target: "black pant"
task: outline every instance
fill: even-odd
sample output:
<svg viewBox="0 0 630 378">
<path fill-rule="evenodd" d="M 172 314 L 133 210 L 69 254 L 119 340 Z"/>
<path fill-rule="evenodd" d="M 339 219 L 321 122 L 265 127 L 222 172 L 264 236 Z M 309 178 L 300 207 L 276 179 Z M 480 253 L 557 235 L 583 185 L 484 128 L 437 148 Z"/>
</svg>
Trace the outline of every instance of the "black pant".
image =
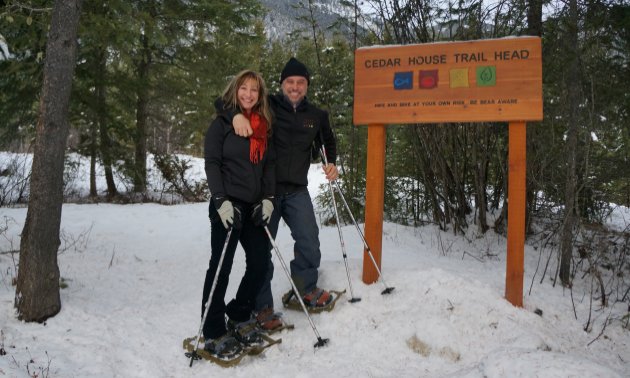
<svg viewBox="0 0 630 378">
<path fill-rule="evenodd" d="M 225 254 L 207 317 L 203 327 L 203 334 L 205 339 L 213 339 L 223 336 L 226 332 L 225 315 L 235 321 L 239 322 L 248 320 L 254 307 L 255 299 L 263 283 L 268 265 L 271 259 L 266 232 L 263 227 L 256 227 L 250 219 L 251 205 L 237 204 L 242 211 L 242 229 L 233 229 Z M 228 232 L 224 227 L 212 203 L 210 209 L 211 231 L 211 257 L 204 284 L 202 304 L 202 317 L 206 301 L 209 295 Z M 246 262 L 246 268 L 235 298 L 225 305 L 225 296 L 235 253 L 239 240 L 245 252 Z"/>
</svg>

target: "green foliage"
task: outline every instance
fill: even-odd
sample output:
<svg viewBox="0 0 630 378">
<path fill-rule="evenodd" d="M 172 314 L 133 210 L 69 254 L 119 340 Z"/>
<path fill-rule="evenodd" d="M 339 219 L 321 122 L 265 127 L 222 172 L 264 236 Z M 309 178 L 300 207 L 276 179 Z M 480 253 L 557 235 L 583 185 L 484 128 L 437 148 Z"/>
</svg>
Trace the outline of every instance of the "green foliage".
<svg viewBox="0 0 630 378">
<path fill-rule="evenodd" d="M 191 202 L 197 202 L 206 201 L 210 198 L 208 188 L 204 181 L 196 182 L 190 182 L 187 178 L 187 172 L 191 167 L 189 160 L 175 155 L 155 155 L 155 163 L 166 183 L 164 188 L 163 193 L 168 194 L 176 194 L 186 201 Z"/>
<path fill-rule="evenodd" d="M 597 208 L 596 202 L 604 200 L 626 205 L 630 204 L 630 120 L 630 98 L 626 83 L 630 82 L 630 5 L 614 4 L 607 8 L 604 3 L 597 5 L 587 11 L 585 27 L 589 27 L 585 38 L 584 71 L 589 73 L 585 85 L 585 92 L 590 94 L 588 121 L 591 132 L 595 137 L 591 140 L 592 162 L 593 169 L 589 170 L 589 188 L 593 198 L 583 201 L 582 208 L 588 213 L 590 207 Z M 597 169 L 603 166 L 607 169 Z"/>
<path fill-rule="evenodd" d="M 147 150 L 165 155 L 182 152 L 198 156 L 202 155 L 203 135 L 213 115 L 213 104 L 232 75 L 245 67 L 261 71 L 272 94 L 280 91 L 279 73 L 290 56 L 295 56 L 309 66 L 312 76 L 308 99 L 328 111 L 337 138 L 341 187 L 356 217 L 362 219 L 365 194 L 366 127 L 352 125 L 354 46 L 478 39 L 524 34 L 528 2 L 511 1 L 489 5 L 477 0 L 446 2 L 431 0 L 414 2 L 395 0 L 372 2 L 376 15 L 352 14 L 354 2 L 341 2 L 350 15 L 329 27 L 314 19 L 318 11 L 313 1 L 304 1 L 297 5 L 304 26 L 281 41 L 269 41 L 264 37 L 263 10 L 257 0 L 186 1 L 182 0 L 108 1 L 84 0 L 78 58 L 70 118 L 75 137 L 70 139 L 70 147 L 133 175 L 137 135 L 139 96 L 146 95 Z M 468 211 L 481 209 L 480 200 L 492 211 L 502 207 L 506 188 L 507 131 L 504 123 L 480 126 L 462 125 L 414 125 L 388 127 L 386 170 L 386 219 L 413 224 L 429 220 L 445 225 L 457 217 L 460 225 L 468 224 Z M 607 0 L 580 4 L 580 73 L 579 82 L 583 104 L 579 109 L 578 205 L 581 216 L 588 221 L 600 221 L 606 214 L 608 202 L 630 205 L 630 97 L 625 83 L 630 82 L 630 8 L 622 2 Z M 29 144 L 35 129 L 50 2 L 41 0 L 28 2 L 7 1 L 0 11 L 1 35 L 11 54 L 0 58 L 0 147 L 18 149 Z M 566 48 L 566 11 L 562 8 L 545 15 L 543 35 L 544 121 L 528 125 L 528 209 L 534 213 L 563 202 L 567 162 L 564 148 L 567 129 Z"/>
<path fill-rule="evenodd" d="M 43 72 L 43 62 L 46 46 L 46 32 L 50 18 L 50 9 L 46 8 L 50 2 L 41 0 L 30 2 L 35 11 L 20 7 L 13 1 L 7 1 L 0 9 L 0 35 L 8 50 L 8 56 L 0 53 L 0 121 L 0 148 L 26 148 L 34 134 L 38 108 L 38 99 L 42 84 Z"/>
<path fill-rule="evenodd" d="M 630 7 L 603 3 L 594 3 L 582 9 L 585 15 L 578 48 L 579 54 L 580 76 L 572 78 L 580 87 L 580 105 L 578 115 L 578 149 L 577 153 L 578 183 L 578 208 L 580 216 L 587 222 L 602 222 L 609 212 L 608 203 L 629 204 L 630 169 L 628 164 L 629 106 L 627 86 L 621 84 L 630 80 L 628 68 L 630 49 L 627 41 L 629 25 L 627 21 Z M 563 203 L 563 185 L 556 184 L 566 182 L 567 162 L 563 149 L 570 111 L 567 102 L 568 93 L 564 83 L 566 79 L 566 59 L 544 59 L 544 80 L 545 119 L 529 141 L 538 147 L 532 150 L 540 155 L 540 160 L 536 159 L 536 188 L 544 193 L 550 203 Z M 567 56 L 565 41 L 567 30 L 567 14 L 561 13 L 546 21 L 543 36 L 543 56 Z"/>
<path fill-rule="evenodd" d="M 79 36 L 79 53 L 72 105 L 72 126 L 81 133 L 81 144 L 72 146 L 86 153 L 96 134 L 93 129 L 99 120 L 105 123 L 114 143 L 116 155 L 123 158 L 125 149 L 133 148 L 134 123 L 136 118 L 136 95 L 139 88 L 146 88 L 149 94 L 149 122 L 152 149 L 164 149 L 165 143 L 179 150 L 199 154 L 202 135 L 212 115 L 212 103 L 231 75 L 243 68 L 258 68 L 263 51 L 264 40 L 260 21 L 255 20 L 263 14 L 260 5 L 253 0 L 221 1 L 107 1 L 85 0 Z M 0 14 L 3 25 L 2 35 L 10 50 L 10 58 L 0 60 L 0 95 L 2 99 L 0 134 L 5 145 L 18 139 L 31 137 L 37 113 L 37 95 L 40 89 L 44 46 L 49 14 L 45 7 L 50 2 L 34 1 L 23 7 L 16 2 L 7 2 Z M 148 77 L 139 77 L 138 64 L 142 62 L 149 63 L 153 66 Z M 96 99 L 97 87 L 105 90 L 104 102 Z"/>
</svg>

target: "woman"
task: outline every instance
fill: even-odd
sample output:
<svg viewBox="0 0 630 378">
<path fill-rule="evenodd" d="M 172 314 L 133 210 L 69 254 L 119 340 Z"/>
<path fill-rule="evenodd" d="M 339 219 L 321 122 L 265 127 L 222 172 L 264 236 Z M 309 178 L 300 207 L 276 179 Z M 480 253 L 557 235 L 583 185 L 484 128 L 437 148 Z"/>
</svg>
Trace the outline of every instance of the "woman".
<svg viewBox="0 0 630 378">
<path fill-rule="evenodd" d="M 209 215 L 211 223 L 211 257 L 204 284 L 202 308 L 203 313 L 228 233 L 231 228 L 231 236 L 226 248 L 223 262 L 203 330 L 206 350 L 217 357 L 228 359 L 240 353 L 243 345 L 260 342 L 260 335 L 255 327 L 255 322 L 250 322 L 255 298 L 263 281 L 271 257 L 266 233 L 264 229 L 273 211 L 273 195 L 275 191 L 275 160 L 271 137 L 271 113 L 267 101 L 267 93 L 263 78 L 256 72 L 245 70 L 236 75 L 229 83 L 222 96 L 225 106 L 246 116 L 255 126 L 253 135 L 248 138 L 239 137 L 235 134 L 230 121 L 220 115 L 210 124 L 205 137 L 205 169 L 211 196 Z M 224 300 L 235 251 L 239 240 L 246 254 L 246 269 L 235 297 L 226 305 Z M 225 314 L 229 318 L 226 325 Z"/>
</svg>

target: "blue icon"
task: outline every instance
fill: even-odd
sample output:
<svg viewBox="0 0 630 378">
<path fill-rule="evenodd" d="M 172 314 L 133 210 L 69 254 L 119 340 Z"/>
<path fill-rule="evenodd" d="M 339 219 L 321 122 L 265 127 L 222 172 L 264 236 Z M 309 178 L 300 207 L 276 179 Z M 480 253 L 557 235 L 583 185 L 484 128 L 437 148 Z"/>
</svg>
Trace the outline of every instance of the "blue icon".
<svg viewBox="0 0 630 378">
<path fill-rule="evenodd" d="M 413 71 L 409 72 L 398 72 L 394 73 L 394 89 L 396 90 L 411 89 L 413 88 Z"/>
</svg>

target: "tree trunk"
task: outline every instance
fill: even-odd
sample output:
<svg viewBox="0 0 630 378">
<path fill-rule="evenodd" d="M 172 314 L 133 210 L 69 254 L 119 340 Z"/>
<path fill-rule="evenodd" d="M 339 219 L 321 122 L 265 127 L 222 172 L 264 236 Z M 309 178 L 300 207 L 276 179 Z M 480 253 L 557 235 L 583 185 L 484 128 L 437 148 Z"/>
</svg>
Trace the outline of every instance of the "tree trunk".
<svg viewBox="0 0 630 378">
<path fill-rule="evenodd" d="M 92 198 L 96 198 L 98 194 L 97 190 L 96 177 L 97 146 L 97 127 L 93 122 L 90 126 L 90 145 L 89 149 L 90 155 L 90 161 L 89 184 L 89 196 Z"/>
<path fill-rule="evenodd" d="M 487 177 L 487 170 L 489 163 L 489 157 L 487 152 L 489 148 L 490 141 L 489 134 L 489 126 L 485 125 L 474 125 L 472 131 L 473 135 L 472 142 L 472 164 L 476 167 L 473 171 L 474 175 L 475 189 L 475 205 L 478 210 L 478 230 L 483 235 L 489 228 L 487 222 L 487 195 L 486 191 L 488 186 Z"/>
<path fill-rule="evenodd" d="M 569 0 L 569 15 L 567 31 L 567 74 L 565 78 L 567 95 L 567 101 L 569 106 L 568 113 L 567 152 L 567 175 L 565 189 L 565 216 L 560 235 L 560 250 L 561 256 L 559 273 L 561 281 L 564 286 L 571 286 L 571 266 L 573 246 L 573 233 L 578 220 L 576 210 L 577 186 L 578 126 L 579 121 L 580 87 L 579 53 L 578 42 L 578 9 L 577 0 Z"/>
<path fill-rule="evenodd" d="M 59 312 L 61 308 L 59 288 L 59 279 L 60 275 L 57 260 L 57 252 L 60 244 L 59 235 L 63 195 L 64 152 L 69 128 L 68 123 L 68 113 L 72 82 L 76 60 L 77 44 L 76 40 L 81 4 L 81 0 L 59 0 L 54 2 L 47 44 L 44 74 L 33 159 L 29 205 L 21 241 L 15 303 L 19 318 L 25 321 L 43 321 Z"/>
<path fill-rule="evenodd" d="M 141 36 L 143 49 L 142 59 L 138 65 L 138 77 L 140 81 L 138 89 L 136 108 L 136 124 L 135 147 L 134 187 L 134 191 L 138 193 L 144 193 L 146 190 L 146 180 L 147 134 L 148 104 L 149 100 L 148 97 L 149 93 L 148 89 L 149 73 L 151 61 L 151 53 L 148 42 L 148 38 L 146 33 Z"/>
<path fill-rule="evenodd" d="M 503 150 L 497 144 L 497 152 L 495 158 L 497 162 L 497 168 L 495 173 L 496 177 L 493 193 L 493 201 L 492 205 L 494 209 L 501 208 L 501 212 L 494 223 L 494 231 L 503 235 L 507 235 L 507 227 L 508 205 L 507 197 L 508 187 L 508 162 L 507 149 Z"/>
<path fill-rule="evenodd" d="M 535 36 L 542 36 L 543 26 L 542 20 L 542 16 L 543 0 L 529 0 L 528 4 L 527 15 L 527 22 L 528 26 L 527 31 L 528 35 Z"/>
<path fill-rule="evenodd" d="M 431 147 L 435 148 L 435 139 L 432 138 L 431 132 L 435 130 L 435 125 L 414 125 L 415 140 L 417 141 L 417 146 L 414 150 L 418 166 L 422 174 L 422 181 L 425 192 L 425 196 L 429 199 L 425 200 L 431 208 L 432 220 L 439 225 L 441 230 L 446 229 L 447 219 L 445 212 L 447 208 L 447 202 L 444 198 L 440 196 L 438 181 L 437 176 L 431 164 L 430 156 L 434 154 L 429 152 Z M 441 203 L 445 204 L 442 207 Z"/>
<path fill-rule="evenodd" d="M 100 154 L 105 174 L 107 189 L 107 196 L 111 199 L 117 195 L 117 190 L 114 181 L 112 167 L 113 161 L 111 149 L 112 142 L 108 132 L 108 123 L 106 97 L 106 81 L 107 57 L 106 47 L 103 47 L 97 56 L 98 62 L 97 82 L 96 83 L 97 118 L 100 140 Z"/>
<path fill-rule="evenodd" d="M 529 0 L 527 12 L 527 35 L 542 37 L 543 29 L 542 15 L 543 13 L 543 0 Z M 527 176 L 526 195 L 526 234 L 530 233 L 531 219 L 531 214 L 534 213 L 536 189 L 532 189 L 535 187 L 531 183 L 531 176 L 528 172 Z"/>
<path fill-rule="evenodd" d="M 90 140 L 89 143 L 90 168 L 89 175 L 89 194 L 90 198 L 94 199 L 97 197 L 98 193 L 96 181 L 96 164 L 98 156 L 98 147 L 97 134 L 98 136 L 97 126 L 94 122 L 90 122 L 89 127 Z"/>
</svg>

